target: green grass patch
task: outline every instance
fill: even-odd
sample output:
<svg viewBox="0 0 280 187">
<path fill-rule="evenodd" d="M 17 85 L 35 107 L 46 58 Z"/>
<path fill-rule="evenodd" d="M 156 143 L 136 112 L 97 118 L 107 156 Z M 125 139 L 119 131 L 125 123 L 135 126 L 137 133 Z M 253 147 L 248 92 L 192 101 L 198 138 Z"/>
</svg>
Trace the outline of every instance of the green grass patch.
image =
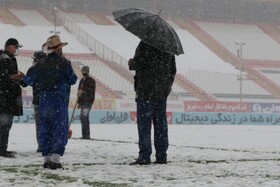
<svg viewBox="0 0 280 187">
<path fill-rule="evenodd" d="M 14 183 L 16 180 L 14 178 L 10 178 L 7 180 L 11 183 Z"/>
<path fill-rule="evenodd" d="M 43 178 L 56 180 L 57 181 L 64 181 L 68 183 L 76 182 L 77 180 L 77 178 L 69 176 L 61 176 L 57 174 L 51 173 L 43 173 L 42 176 Z"/>
<path fill-rule="evenodd" d="M 85 184 L 96 187 L 128 187 L 131 185 L 125 184 L 119 184 L 113 183 L 102 181 L 89 181 L 84 179 L 83 182 Z"/>
<path fill-rule="evenodd" d="M 0 167 L 0 174 L 1 172 L 2 171 L 7 172 L 15 175 L 19 177 L 15 178 L 6 178 L 11 184 L 16 183 L 23 182 L 22 184 L 26 184 L 23 181 L 27 182 L 28 181 L 32 182 L 33 177 L 41 174 L 40 181 L 40 183 L 50 184 L 56 185 L 62 183 L 72 183 L 77 182 L 79 178 L 70 176 L 65 176 L 58 174 L 60 173 L 43 172 L 37 165 L 29 166 L 4 166 Z M 118 184 L 120 183 L 113 183 L 105 181 L 91 181 L 87 179 L 83 178 L 81 178 L 81 179 L 85 185 L 86 184 L 90 186 L 99 187 L 127 187 L 131 186 L 131 185 L 124 183 Z M 93 164 L 79 164 L 82 166 L 90 166 Z"/>
<path fill-rule="evenodd" d="M 9 167 L 7 168 L 1 168 L 1 170 L 11 173 L 18 173 L 18 169 L 14 167 Z"/>
<path fill-rule="evenodd" d="M 40 171 L 37 169 L 24 169 L 19 171 L 21 171 L 21 172 L 29 176 L 35 176 L 40 174 Z"/>
</svg>

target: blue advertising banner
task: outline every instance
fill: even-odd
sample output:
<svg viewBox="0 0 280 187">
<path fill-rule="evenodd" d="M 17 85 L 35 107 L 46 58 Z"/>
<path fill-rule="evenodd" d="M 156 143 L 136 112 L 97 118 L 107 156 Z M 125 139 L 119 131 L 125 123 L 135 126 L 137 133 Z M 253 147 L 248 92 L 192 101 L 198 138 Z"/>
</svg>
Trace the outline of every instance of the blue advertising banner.
<svg viewBox="0 0 280 187">
<path fill-rule="evenodd" d="M 90 119 L 90 123 L 95 124 L 129 124 L 131 123 L 130 116 L 130 112 L 110 111 L 91 111 L 89 121 Z M 73 124 L 78 123 L 80 123 L 79 117 L 80 113 L 80 110 L 77 110 L 75 113 L 74 117 Z M 69 111 L 69 119 L 71 115 Z M 72 114 L 72 111 L 71 112 Z"/>
<path fill-rule="evenodd" d="M 279 125 L 280 123 L 280 115 L 278 114 L 273 114 L 251 113 L 216 113 L 212 112 L 202 113 L 197 112 L 181 113 L 177 112 L 179 113 L 174 112 L 173 114 L 172 121 L 173 124 L 187 124 L 185 125 L 192 124 L 214 124 L 235 125 Z"/>
<path fill-rule="evenodd" d="M 93 124 L 130 124 L 131 122 L 130 112 L 126 112 L 108 111 L 91 111 L 90 114 L 90 122 Z M 24 110 L 24 115 L 22 116 L 15 116 L 14 119 L 14 123 L 35 123 L 34 115 L 34 111 L 31 109 L 27 109 L 29 110 Z M 80 123 L 79 117 L 80 113 L 80 110 L 76 110 L 74 116 L 73 124 L 78 123 Z M 69 110 L 69 120 L 72 114 L 72 110 Z"/>
<path fill-rule="evenodd" d="M 190 112 L 186 113 L 180 112 L 169 112 L 168 118 L 169 124 L 180 125 L 186 125 L 199 124 L 206 125 L 210 124 L 237 125 L 280 125 L 280 115 L 275 113 L 242 113 L 238 112 L 234 113 L 224 112 Z M 90 111 L 90 120 L 91 124 L 136 124 L 136 113 L 128 111 Z M 29 109 L 24 111 L 24 116 L 14 116 L 14 123 L 35 123 L 33 110 Z M 80 124 L 79 116 L 80 114 L 80 110 L 76 110 L 74 117 L 73 124 Z M 69 119 L 72 113 L 72 110 L 69 110 Z"/>
<path fill-rule="evenodd" d="M 131 123 L 130 116 L 130 112 L 124 112 L 106 111 L 95 111 L 91 116 L 93 117 L 92 122 L 96 124 L 129 124 Z"/>
<path fill-rule="evenodd" d="M 26 110 L 23 110 L 23 115 L 21 116 L 14 116 L 14 118 L 13 122 L 16 123 L 35 123 L 34 112 L 34 110 L 30 109 Z"/>
</svg>

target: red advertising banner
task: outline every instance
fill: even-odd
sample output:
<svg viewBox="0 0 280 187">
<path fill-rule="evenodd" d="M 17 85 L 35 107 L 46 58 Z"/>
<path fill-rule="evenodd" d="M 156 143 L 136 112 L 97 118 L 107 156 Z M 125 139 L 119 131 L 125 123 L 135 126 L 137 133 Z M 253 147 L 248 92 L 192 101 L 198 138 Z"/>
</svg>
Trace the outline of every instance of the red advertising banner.
<svg viewBox="0 0 280 187">
<path fill-rule="evenodd" d="M 130 116 L 132 124 L 133 123 L 137 123 L 137 113 L 135 112 L 130 112 Z"/>
<path fill-rule="evenodd" d="M 213 101 L 209 102 L 205 101 L 184 101 L 184 111 L 189 112 L 250 112 L 251 110 L 250 103 L 229 102 L 221 102 Z"/>
<path fill-rule="evenodd" d="M 116 109 L 119 111 L 135 111 L 136 109 L 136 103 L 134 99 L 132 100 L 119 99 L 115 101 L 116 103 Z"/>
<path fill-rule="evenodd" d="M 96 101 L 95 99 L 94 105 L 94 109 L 97 110 L 115 110 L 115 100 L 111 99 L 103 99 L 101 100 L 97 99 Z"/>
<path fill-rule="evenodd" d="M 184 105 L 182 101 L 172 101 L 168 100 L 167 103 L 167 111 L 178 112 L 180 111 L 181 112 L 185 111 L 184 110 Z"/>
<path fill-rule="evenodd" d="M 116 106 L 116 110 L 121 111 L 135 111 L 137 107 L 136 106 L 136 102 L 133 100 L 117 99 L 119 100 L 115 100 Z M 181 101 L 169 101 L 168 99 L 167 104 L 167 111 L 173 112 L 174 111 L 178 112 L 179 111 L 183 112 L 184 106 L 183 102 Z"/>
<path fill-rule="evenodd" d="M 172 112 L 167 112 L 166 114 L 167 118 L 167 122 L 168 124 L 172 124 Z"/>
</svg>

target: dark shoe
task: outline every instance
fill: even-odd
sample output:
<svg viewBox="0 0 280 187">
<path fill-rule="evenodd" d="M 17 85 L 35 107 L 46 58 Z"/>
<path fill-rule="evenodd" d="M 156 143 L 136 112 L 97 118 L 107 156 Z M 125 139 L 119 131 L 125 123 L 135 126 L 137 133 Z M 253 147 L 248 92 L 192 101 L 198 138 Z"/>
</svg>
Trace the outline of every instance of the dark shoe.
<svg viewBox="0 0 280 187">
<path fill-rule="evenodd" d="M 152 163 L 150 162 L 152 161 L 148 160 L 143 159 L 143 160 L 138 159 L 135 161 L 130 163 L 129 165 L 149 165 Z"/>
<path fill-rule="evenodd" d="M 43 152 L 42 151 L 41 148 L 38 148 L 36 152 L 39 153 Z"/>
<path fill-rule="evenodd" d="M 2 157 L 11 158 L 15 158 L 15 153 L 10 151 L 3 151 L 5 152 L 0 152 L 0 156 Z"/>
<path fill-rule="evenodd" d="M 162 160 L 157 160 L 153 163 L 156 164 L 167 164 L 167 161 L 166 160 L 160 161 Z"/>
<path fill-rule="evenodd" d="M 7 153 L 16 155 L 17 153 L 18 152 L 12 151 L 6 151 Z"/>
<path fill-rule="evenodd" d="M 50 169 L 51 164 L 50 160 L 49 162 L 45 162 L 43 165 L 43 168 L 47 168 Z"/>
<path fill-rule="evenodd" d="M 50 162 L 50 167 L 49 168 L 53 170 L 59 169 L 63 169 L 63 165 L 62 167 L 61 163 L 58 163 Z"/>
</svg>

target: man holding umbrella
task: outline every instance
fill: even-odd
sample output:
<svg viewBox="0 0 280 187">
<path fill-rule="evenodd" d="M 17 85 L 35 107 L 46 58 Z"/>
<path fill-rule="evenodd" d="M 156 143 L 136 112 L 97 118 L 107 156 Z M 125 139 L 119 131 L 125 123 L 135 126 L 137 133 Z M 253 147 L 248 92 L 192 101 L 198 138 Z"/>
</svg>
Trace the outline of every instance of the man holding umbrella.
<svg viewBox="0 0 280 187">
<path fill-rule="evenodd" d="M 171 91 L 176 72 L 175 58 L 174 54 L 178 55 L 183 53 L 181 43 L 176 33 L 170 25 L 158 15 L 141 9 L 124 9 L 124 10 L 113 12 L 114 19 L 118 22 L 127 30 L 142 39 L 137 48 L 133 59 L 130 59 L 128 63 L 130 70 L 134 70 L 136 72 L 134 77 L 135 81 L 134 87 L 136 92 L 137 114 L 137 121 L 139 141 L 139 154 L 137 160 L 129 164 L 132 165 L 147 165 L 151 163 L 150 157 L 152 153 L 151 138 L 151 124 L 153 121 L 154 127 L 154 141 L 156 152 L 156 159 L 155 164 L 167 164 L 167 151 L 169 143 L 168 138 L 168 129 L 166 115 L 167 98 Z"/>
<path fill-rule="evenodd" d="M 150 164 L 150 156 L 152 152 L 151 141 L 151 121 L 154 125 L 154 140 L 156 152 L 156 159 L 155 164 L 167 164 L 167 156 L 166 152 L 168 147 L 168 130 L 166 116 L 166 112 L 167 98 L 171 90 L 176 72 L 175 58 L 174 55 L 161 51 L 146 43 L 141 40 L 136 50 L 134 58 L 129 60 L 129 70 L 136 70 L 135 81 L 135 85 L 137 109 L 137 120 L 139 140 L 139 156 L 137 160 L 130 165 L 143 165 Z"/>
</svg>

